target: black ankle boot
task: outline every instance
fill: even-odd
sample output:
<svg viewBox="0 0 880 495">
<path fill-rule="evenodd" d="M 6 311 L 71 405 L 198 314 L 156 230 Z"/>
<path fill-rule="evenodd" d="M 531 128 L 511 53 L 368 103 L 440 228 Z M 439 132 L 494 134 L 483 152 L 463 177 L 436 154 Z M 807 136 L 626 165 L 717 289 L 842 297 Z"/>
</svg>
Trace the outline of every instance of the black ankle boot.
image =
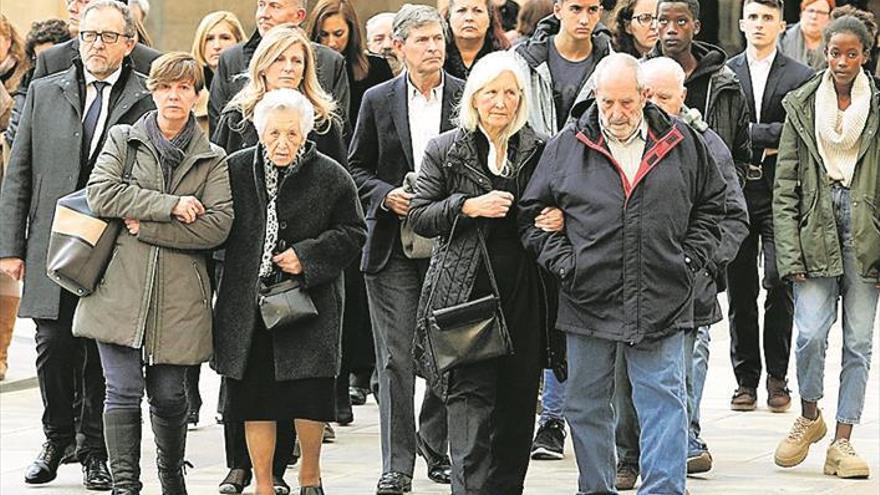
<svg viewBox="0 0 880 495">
<path fill-rule="evenodd" d="M 187 495 L 184 477 L 184 461 L 187 429 L 186 422 L 186 413 L 173 417 L 161 417 L 151 413 L 151 419 L 157 450 L 157 463 L 158 473 L 163 495 Z"/>
<path fill-rule="evenodd" d="M 113 495 L 139 495 L 142 488 L 140 480 L 140 456 L 142 428 L 140 411 L 120 410 L 105 412 L 103 416 L 104 435 L 113 484 Z"/>
</svg>

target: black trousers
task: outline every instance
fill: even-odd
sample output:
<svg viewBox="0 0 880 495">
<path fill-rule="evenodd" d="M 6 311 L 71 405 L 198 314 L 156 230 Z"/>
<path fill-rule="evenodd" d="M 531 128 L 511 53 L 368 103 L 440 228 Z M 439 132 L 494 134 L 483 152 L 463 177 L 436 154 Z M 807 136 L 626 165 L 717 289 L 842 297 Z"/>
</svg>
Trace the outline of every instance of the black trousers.
<svg viewBox="0 0 880 495">
<path fill-rule="evenodd" d="M 792 331 L 793 299 L 790 283 L 780 280 L 776 265 L 772 213 L 772 193 L 764 181 L 748 182 L 744 189 L 750 220 L 750 231 L 740 248 L 737 256 L 728 266 L 728 290 L 731 343 L 731 358 L 736 378 L 739 385 L 757 388 L 762 371 L 761 354 L 762 341 L 767 374 L 776 378 L 785 379 L 788 369 Z M 763 340 L 760 333 L 757 301 L 760 290 L 758 274 L 758 257 L 763 255 L 763 276 L 762 285 L 767 292 L 764 305 Z"/>
<path fill-rule="evenodd" d="M 100 359 L 95 341 L 89 339 L 77 338 L 72 335 L 72 322 L 78 298 L 72 294 L 62 290 L 59 316 L 56 320 L 34 319 L 36 326 L 35 340 L 37 353 L 36 366 L 44 410 L 41 418 L 46 439 L 63 446 L 77 441 L 77 456 L 82 461 L 95 456 L 106 460 L 106 448 L 104 442 L 102 419 L 105 390 L 105 383 Z"/>
</svg>

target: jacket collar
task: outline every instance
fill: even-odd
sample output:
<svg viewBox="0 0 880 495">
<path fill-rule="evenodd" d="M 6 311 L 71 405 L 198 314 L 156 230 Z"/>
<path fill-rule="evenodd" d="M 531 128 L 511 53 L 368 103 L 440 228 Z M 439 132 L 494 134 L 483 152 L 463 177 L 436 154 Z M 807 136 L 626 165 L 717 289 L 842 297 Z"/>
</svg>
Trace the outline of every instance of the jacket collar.
<svg viewBox="0 0 880 495">
<path fill-rule="evenodd" d="M 446 166 L 462 170 L 469 170 L 485 177 L 483 172 L 477 169 L 473 165 L 478 154 L 477 140 L 480 130 L 470 131 L 460 129 L 455 133 L 455 138 L 446 158 Z M 517 176 L 525 164 L 545 141 L 526 124 L 516 135 L 518 142 L 511 165 L 513 176 Z"/>
<path fill-rule="evenodd" d="M 257 197 L 259 198 L 260 204 L 265 205 L 268 200 L 264 184 L 265 179 L 263 170 L 264 164 L 264 148 L 260 143 L 252 147 L 253 153 L 252 170 Z M 316 146 L 314 142 L 310 140 L 306 140 L 304 144 L 305 150 L 302 158 L 297 167 L 286 174 L 279 185 L 278 191 L 280 192 L 289 177 L 296 176 L 316 158 L 318 154 Z M 261 214 L 265 217 L 265 210 L 261 210 Z"/>
<path fill-rule="evenodd" d="M 121 83 L 122 87 L 120 96 L 111 109 L 107 119 L 106 128 L 116 124 L 128 110 L 141 100 L 150 97 L 150 92 L 146 89 L 144 78 L 133 70 L 130 60 L 124 60 L 119 80 L 110 91 L 115 93 Z M 84 83 L 83 70 L 81 61 L 77 58 L 69 68 L 58 76 L 55 82 L 60 88 L 65 98 L 76 111 L 78 116 L 82 116 L 85 97 L 84 88 L 80 86 Z"/>
<path fill-rule="evenodd" d="M 549 44 L 554 36 L 559 32 L 561 24 L 559 20 L 552 14 L 540 21 L 532 37 L 516 47 L 515 51 L 522 56 L 531 69 L 535 69 L 546 62 L 549 57 Z M 610 33 L 606 27 L 600 22 L 596 26 L 591 36 L 593 47 L 594 60 L 599 60 L 608 54 L 611 50 Z"/>
<path fill-rule="evenodd" d="M 404 71 L 393 80 L 388 96 L 388 107 L 391 111 L 391 118 L 398 135 L 406 160 L 410 170 L 415 170 L 409 121 L 408 102 L 408 91 L 409 87 L 407 71 Z M 443 76 L 443 92 L 441 112 L 440 133 L 452 129 L 451 119 L 454 108 L 454 104 L 458 98 L 459 87 L 455 82 L 460 81 L 444 71 Z"/>
</svg>

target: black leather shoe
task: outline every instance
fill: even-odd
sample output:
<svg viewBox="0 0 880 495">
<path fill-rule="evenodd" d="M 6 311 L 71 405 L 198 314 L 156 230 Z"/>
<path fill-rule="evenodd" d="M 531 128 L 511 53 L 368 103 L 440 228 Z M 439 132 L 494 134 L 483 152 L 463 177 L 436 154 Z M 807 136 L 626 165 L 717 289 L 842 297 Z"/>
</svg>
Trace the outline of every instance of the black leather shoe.
<svg viewBox="0 0 880 495">
<path fill-rule="evenodd" d="M 273 486 L 275 495 L 290 495 L 290 487 L 284 480 L 282 476 L 273 475 Z"/>
<path fill-rule="evenodd" d="M 369 393 L 369 389 L 359 387 L 349 386 L 349 392 L 350 400 L 352 405 L 357 406 L 363 405 L 366 403 L 367 397 Z"/>
<path fill-rule="evenodd" d="M 427 468 L 427 474 L 429 479 L 438 484 L 451 484 L 451 462 L 448 456 L 439 454 L 429 447 L 421 436 L 417 433 L 417 453 L 426 460 Z"/>
<path fill-rule="evenodd" d="M 55 479 L 57 475 L 57 469 L 64 455 L 65 448 L 50 441 L 48 441 L 43 444 L 41 452 L 27 469 L 25 475 L 25 483 L 30 484 L 42 484 L 47 483 Z"/>
<path fill-rule="evenodd" d="M 397 472 L 389 472 L 387 473 L 383 473 L 377 485 L 376 495 L 402 495 L 412 490 L 412 478 L 405 474 Z"/>
<path fill-rule="evenodd" d="M 316 486 L 301 486 L 299 495 L 325 495 L 322 485 Z"/>
<path fill-rule="evenodd" d="M 240 494 L 251 482 L 252 475 L 251 471 L 243 469 L 231 469 L 219 486 L 219 493 L 224 494 Z"/>
<path fill-rule="evenodd" d="M 76 451 L 76 447 L 75 442 L 68 445 L 66 449 L 64 450 L 64 454 L 61 460 L 61 464 L 79 464 L 79 460 L 78 455 Z"/>
<path fill-rule="evenodd" d="M 87 490 L 100 491 L 108 491 L 112 489 L 112 479 L 105 460 L 93 456 L 88 458 L 82 467 L 83 475 L 83 485 Z"/>
</svg>

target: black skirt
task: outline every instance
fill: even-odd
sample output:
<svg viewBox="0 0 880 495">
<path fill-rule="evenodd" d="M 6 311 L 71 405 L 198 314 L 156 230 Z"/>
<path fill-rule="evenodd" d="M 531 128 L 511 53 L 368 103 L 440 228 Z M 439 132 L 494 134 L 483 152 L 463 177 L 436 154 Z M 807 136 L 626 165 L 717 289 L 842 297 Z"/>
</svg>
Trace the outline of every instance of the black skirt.
<svg viewBox="0 0 880 495">
<path fill-rule="evenodd" d="M 274 348 L 271 333 L 265 329 L 262 321 L 258 316 L 246 369 L 241 381 L 225 377 L 226 394 L 224 406 L 224 420 L 232 422 L 253 421 L 287 421 L 293 419 L 304 419 L 327 422 L 335 421 L 335 378 L 310 378 L 279 381 L 275 379 Z"/>
</svg>

